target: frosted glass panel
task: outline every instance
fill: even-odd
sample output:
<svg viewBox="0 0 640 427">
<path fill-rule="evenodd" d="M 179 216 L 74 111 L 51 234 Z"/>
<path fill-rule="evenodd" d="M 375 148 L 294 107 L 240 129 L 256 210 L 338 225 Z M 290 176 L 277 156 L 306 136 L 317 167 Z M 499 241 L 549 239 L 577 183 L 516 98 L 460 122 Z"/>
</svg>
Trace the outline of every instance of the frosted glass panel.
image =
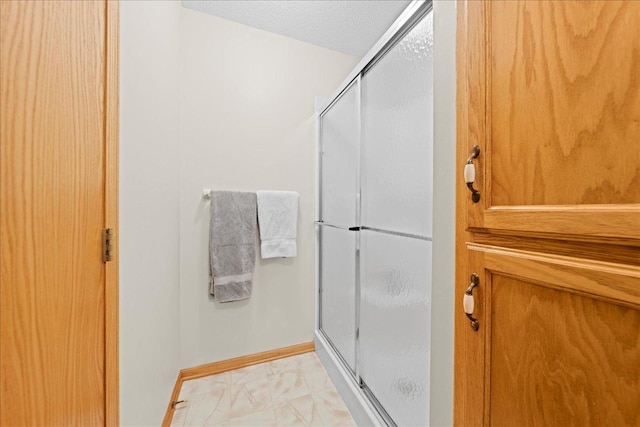
<svg viewBox="0 0 640 427">
<path fill-rule="evenodd" d="M 431 242 L 370 231 L 363 231 L 361 245 L 361 281 L 360 358 L 362 379 L 396 423 L 402 426 L 428 426 L 429 406 L 430 322 L 431 266 L 432 249 Z"/>
<path fill-rule="evenodd" d="M 428 236 L 432 235 L 433 94 L 433 49 L 432 12 L 420 22 L 362 78 L 363 159 L 362 194 L 362 225 L 370 227 Z"/>
<path fill-rule="evenodd" d="M 356 232 L 322 226 L 320 230 L 321 246 L 321 284 L 321 328 L 353 371 L 355 369 L 355 290 L 356 268 L 355 260 L 356 250 Z"/>
<path fill-rule="evenodd" d="M 357 91 L 354 84 L 336 102 L 325 114 L 322 119 L 322 153 L 321 196 L 321 219 L 328 223 L 347 227 L 356 226 L 356 205 L 357 183 L 358 139 L 359 124 L 357 120 Z"/>
</svg>

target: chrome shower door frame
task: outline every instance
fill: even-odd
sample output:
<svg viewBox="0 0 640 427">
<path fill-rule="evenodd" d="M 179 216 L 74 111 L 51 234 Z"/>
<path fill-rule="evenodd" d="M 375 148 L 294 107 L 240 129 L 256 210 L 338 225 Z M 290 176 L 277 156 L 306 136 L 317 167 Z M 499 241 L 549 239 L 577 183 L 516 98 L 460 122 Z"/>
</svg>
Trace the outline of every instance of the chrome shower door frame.
<svg viewBox="0 0 640 427">
<path fill-rule="evenodd" d="M 351 379 L 389 427 L 395 425 L 395 423 L 363 381 L 360 375 L 360 366 L 361 354 L 359 333 L 361 292 L 360 275 L 360 250 L 362 223 L 361 193 L 362 189 L 362 78 L 423 18 L 433 9 L 432 1 L 414 0 L 410 4 L 342 83 L 317 114 L 316 129 L 317 148 L 316 173 L 316 204 L 316 253 L 315 257 L 316 267 L 316 332 L 322 336 Z M 322 215 L 323 210 L 322 187 L 323 165 L 323 117 L 351 87 L 356 87 L 357 147 L 358 151 L 356 193 L 356 223 L 346 228 L 324 222 Z M 329 337 L 322 328 L 322 275 L 321 271 L 322 259 L 322 227 L 333 227 L 356 232 L 356 250 L 354 254 L 356 266 L 355 279 L 355 352 L 355 370 L 351 369 Z M 426 240 L 431 239 L 420 236 L 406 235 L 410 237 Z"/>
</svg>

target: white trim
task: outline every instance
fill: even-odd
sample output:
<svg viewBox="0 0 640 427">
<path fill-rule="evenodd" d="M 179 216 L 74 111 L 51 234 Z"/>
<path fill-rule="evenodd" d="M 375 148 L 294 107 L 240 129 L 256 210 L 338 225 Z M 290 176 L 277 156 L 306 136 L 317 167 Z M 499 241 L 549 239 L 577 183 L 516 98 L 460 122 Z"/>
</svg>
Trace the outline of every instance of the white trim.
<svg viewBox="0 0 640 427">
<path fill-rule="evenodd" d="M 379 415 L 377 411 L 361 389 L 356 384 L 353 378 L 344 368 L 330 346 L 319 331 L 317 329 L 314 334 L 315 351 L 333 383 L 343 399 L 353 418 L 357 425 L 362 426 L 374 426 L 379 427 L 388 426 L 385 422 Z"/>
<path fill-rule="evenodd" d="M 456 3 L 445 0 L 435 0 L 433 20 L 434 48 L 433 52 L 434 106 L 434 146 L 433 182 L 439 184 L 433 186 L 433 233 L 431 311 L 430 410 L 430 425 L 435 426 L 453 425 L 454 337 L 454 315 L 455 229 L 455 192 L 456 174 L 453 166 L 456 161 L 456 9 Z"/>
</svg>

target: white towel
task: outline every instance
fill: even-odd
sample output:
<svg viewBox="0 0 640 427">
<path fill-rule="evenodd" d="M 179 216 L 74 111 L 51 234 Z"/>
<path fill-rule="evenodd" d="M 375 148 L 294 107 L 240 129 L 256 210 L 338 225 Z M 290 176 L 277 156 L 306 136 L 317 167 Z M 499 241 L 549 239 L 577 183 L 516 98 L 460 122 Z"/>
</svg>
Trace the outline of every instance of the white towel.
<svg viewBox="0 0 640 427">
<path fill-rule="evenodd" d="M 287 191 L 257 191 L 258 216 L 261 244 L 261 255 L 262 259 L 280 257 L 295 257 L 297 254 L 297 248 L 296 241 L 297 231 L 298 193 Z"/>
</svg>

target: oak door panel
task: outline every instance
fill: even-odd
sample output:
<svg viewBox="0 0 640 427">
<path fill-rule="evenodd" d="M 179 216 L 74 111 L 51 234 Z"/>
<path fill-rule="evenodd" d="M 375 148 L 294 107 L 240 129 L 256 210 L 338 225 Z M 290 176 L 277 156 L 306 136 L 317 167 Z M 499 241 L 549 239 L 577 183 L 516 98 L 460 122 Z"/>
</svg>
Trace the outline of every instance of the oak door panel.
<svg viewBox="0 0 640 427">
<path fill-rule="evenodd" d="M 476 186 L 482 195 L 479 203 L 466 202 L 469 226 L 476 231 L 501 230 L 508 234 L 528 233 L 534 235 L 564 234 L 566 239 L 591 237 L 595 241 L 612 241 L 630 246 L 640 238 L 640 39 L 640 1 L 494 1 L 468 3 L 465 47 L 466 61 L 464 96 L 468 101 L 464 142 L 469 153 L 473 145 L 480 145 L 481 153 L 476 162 Z"/>
<path fill-rule="evenodd" d="M 489 80 L 491 172 L 491 206 L 532 205 L 631 204 L 640 202 L 640 88 L 640 3 L 627 1 L 498 1 L 490 4 L 487 29 L 490 33 L 489 56 L 491 60 Z"/>
<path fill-rule="evenodd" d="M 458 6 L 457 69 L 457 158 L 456 299 L 462 301 L 472 273 L 477 273 L 481 284 L 473 290 L 479 330 L 473 331 L 460 303 L 456 313 L 454 418 L 456 425 L 551 425 L 640 425 L 640 184 L 640 1 L 466 1 Z M 480 201 L 474 204 L 462 178 L 464 166 L 474 144 L 480 147 L 473 186 L 481 193 Z"/>
<path fill-rule="evenodd" d="M 480 322 L 480 328 L 476 333 L 469 327 L 465 328 L 466 364 L 468 370 L 465 399 L 465 424 L 505 426 L 550 425 L 639 425 L 640 418 L 640 337 L 640 267 L 473 244 L 468 244 L 469 268 L 480 276 L 480 285 L 473 291 L 477 309 L 474 314 Z"/>
<path fill-rule="evenodd" d="M 455 383 L 454 420 L 455 424 L 466 427 L 481 426 L 486 425 L 488 411 L 485 407 L 485 391 L 490 385 L 486 380 L 486 342 L 489 338 L 491 329 L 490 304 L 491 293 L 483 269 L 485 252 L 479 251 L 465 250 L 465 268 L 468 264 L 468 274 L 460 275 L 460 270 L 457 270 L 456 296 L 458 301 L 462 301 L 462 296 L 467 288 L 471 283 L 471 274 L 477 274 L 480 278 L 479 284 L 473 291 L 475 307 L 472 315 L 480 325 L 476 331 L 471 326 L 470 320 L 466 318 L 461 310 L 456 313 L 455 358 Z M 463 308 L 461 303 L 458 307 Z"/>
<path fill-rule="evenodd" d="M 631 426 L 640 424 L 640 313 L 637 308 L 630 308 L 538 285 L 499 274 L 492 274 L 491 279 L 491 324 L 490 419 L 493 426 L 517 426 L 540 425 L 574 426 L 599 425 Z"/>
<path fill-rule="evenodd" d="M 470 251 L 481 251 L 483 255 L 482 262 L 485 269 L 516 275 L 547 286 L 552 286 L 558 289 L 586 295 L 618 304 L 640 308 L 640 266 L 612 263 L 551 254 L 509 249 L 484 245 L 468 244 Z"/>
<path fill-rule="evenodd" d="M 0 125 L 0 243 L 0 334 L 1 338 L 0 425 L 100 425 L 105 423 L 105 268 L 101 258 L 101 231 L 105 222 L 105 2 L 36 1 L 0 1 L 0 82 L 1 88 Z"/>
</svg>

